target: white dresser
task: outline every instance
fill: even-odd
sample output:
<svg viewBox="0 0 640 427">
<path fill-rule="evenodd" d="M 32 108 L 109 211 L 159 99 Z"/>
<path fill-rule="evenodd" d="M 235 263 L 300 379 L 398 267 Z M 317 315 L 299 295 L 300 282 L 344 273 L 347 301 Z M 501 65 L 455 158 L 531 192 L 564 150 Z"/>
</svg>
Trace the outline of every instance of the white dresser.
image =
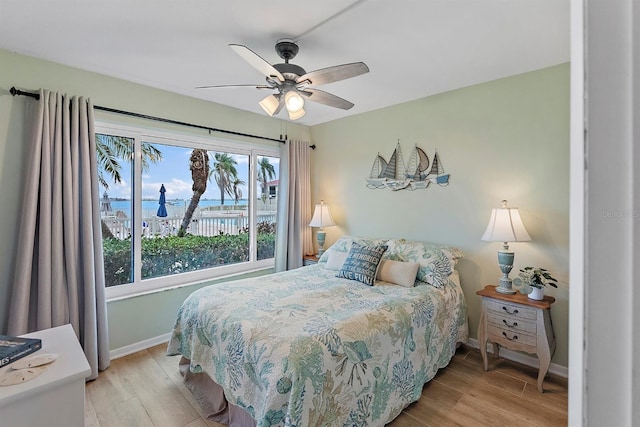
<svg viewBox="0 0 640 427">
<path fill-rule="evenodd" d="M 45 372 L 28 382 L 10 386 L 0 387 L 0 425 L 10 427 L 76 427 L 84 426 L 85 398 L 85 380 L 90 374 L 91 370 L 71 325 L 65 325 L 58 327 L 24 335 L 24 337 L 41 338 L 43 347 L 34 354 L 55 353 L 58 357 Z M 9 365 L 0 369 L 1 374 L 10 369 Z"/>
</svg>

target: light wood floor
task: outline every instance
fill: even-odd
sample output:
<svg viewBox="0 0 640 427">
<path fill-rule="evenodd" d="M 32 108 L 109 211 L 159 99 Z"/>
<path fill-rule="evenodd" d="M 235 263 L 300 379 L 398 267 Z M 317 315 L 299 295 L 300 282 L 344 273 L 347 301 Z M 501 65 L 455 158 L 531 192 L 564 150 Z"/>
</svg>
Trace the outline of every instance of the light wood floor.
<svg viewBox="0 0 640 427">
<path fill-rule="evenodd" d="M 491 359 L 490 370 L 484 373 L 479 350 L 461 347 L 448 367 L 440 371 L 435 378 L 424 387 L 421 399 L 408 407 L 389 426 L 395 427 L 450 426 L 567 426 L 567 380 L 548 376 L 544 384 L 545 391 L 542 395 L 536 388 L 537 370 L 502 360 Z M 201 427 L 222 425 L 201 418 L 196 404 L 184 386 L 177 368 L 179 356 L 165 357 L 165 344 L 112 361 L 110 368 L 100 374 L 99 378 L 86 384 L 86 412 L 85 419 L 87 427 Z"/>
</svg>

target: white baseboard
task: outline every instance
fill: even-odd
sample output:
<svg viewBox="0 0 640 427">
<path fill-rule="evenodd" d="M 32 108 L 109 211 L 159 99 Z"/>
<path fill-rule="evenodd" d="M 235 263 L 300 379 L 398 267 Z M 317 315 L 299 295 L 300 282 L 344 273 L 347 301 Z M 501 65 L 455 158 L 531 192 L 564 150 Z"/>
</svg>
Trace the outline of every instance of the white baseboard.
<svg viewBox="0 0 640 427">
<path fill-rule="evenodd" d="M 538 369 L 539 367 L 539 360 L 535 357 L 524 354 L 519 352 L 513 351 L 500 347 L 499 353 L 502 358 L 528 366 Z M 550 364 L 549 373 L 563 378 L 568 378 L 568 368 L 564 366 L 553 363 Z M 466 344 L 474 348 L 479 349 L 479 344 L 476 338 L 469 338 Z M 488 353 L 493 353 L 493 347 L 488 343 Z"/>
<path fill-rule="evenodd" d="M 147 349 L 160 344 L 168 342 L 171 336 L 171 332 L 165 334 L 145 340 L 132 344 L 111 350 L 110 351 L 110 358 L 115 359 L 140 351 Z"/>
</svg>

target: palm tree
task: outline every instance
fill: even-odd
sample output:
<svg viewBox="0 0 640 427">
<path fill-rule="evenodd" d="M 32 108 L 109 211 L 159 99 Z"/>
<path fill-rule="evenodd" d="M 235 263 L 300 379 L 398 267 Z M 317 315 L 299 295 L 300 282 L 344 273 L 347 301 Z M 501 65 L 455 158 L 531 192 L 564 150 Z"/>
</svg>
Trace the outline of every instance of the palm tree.
<svg viewBox="0 0 640 427">
<path fill-rule="evenodd" d="M 178 233 L 178 237 L 184 237 L 186 234 L 186 230 L 190 223 L 196 208 L 202 195 L 206 191 L 208 178 L 210 173 L 209 158 L 207 151 L 203 149 L 199 149 L 195 148 L 192 152 L 190 157 L 189 166 L 192 175 L 193 185 L 192 184 L 193 195 L 190 203 L 187 209 Z"/>
<path fill-rule="evenodd" d="M 258 162 L 258 180 L 261 184 L 262 189 L 262 193 L 266 200 L 267 192 L 267 182 L 275 178 L 275 169 L 273 165 L 269 161 L 268 157 L 261 157 Z"/>
<path fill-rule="evenodd" d="M 237 161 L 234 159 L 227 153 L 215 153 L 214 158 L 213 166 L 210 173 L 214 178 L 220 190 L 221 205 L 224 205 L 225 197 L 225 193 L 232 197 L 234 196 L 233 183 L 238 177 L 237 169 L 236 168 Z"/>
<path fill-rule="evenodd" d="M 233 192 L 235 197 L 235 201 L 236 205 L 239 204 L 239 201 L 242 197 L 242 191 L 240 187 L 246 184 L 246 182 L 236 177 L 232 184 Z"/>
<path fill-rule="evenodd" d="M 102 134 L 96 134 L 96 152 L 98 171 L 98 181 L 107 191 L 109 187 L 109 180 L 119 184 L 122 180 L 121 174 L 122 168 L 120 161 L 123 160 L 130 164 L 133 157 L 134 149 L 133 141 L 131 138 Z M 142 142 L 141 146 L 142 158 L 141 166 L 144 173 L 149 169 L 150 163 L 156 163 L 162 160 L 162 152 L 155 147 L 151 143 Z M 101 219 L 102 232 L 103 238 L 114 238 L 114 237 L 107 225 Z"/>
</svg>

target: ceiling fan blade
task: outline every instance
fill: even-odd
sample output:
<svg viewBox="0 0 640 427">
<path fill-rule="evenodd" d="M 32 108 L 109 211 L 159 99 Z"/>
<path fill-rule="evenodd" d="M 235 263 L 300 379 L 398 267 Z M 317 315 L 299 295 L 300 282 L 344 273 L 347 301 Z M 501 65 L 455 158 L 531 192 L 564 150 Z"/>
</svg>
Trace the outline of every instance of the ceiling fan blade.
<svg viewBox="0 0 640 427">
<path fill-rule="evenodd" d="M 310 100 L 319 103 L 338 108 L 345 110 L 352 108 L 354 104 L 344 99 L 332 94 L 318 89 L 306 88 L 307 89 L 298 92 L 304 95 Z"/>
<path fill-rule="evenodd" d="M 303 83 L 308 82 L 307 84 L 314 86 L 330 83 L 358 76 L 369 72 L 368 66 L 362 62 L 352 63 L 339 65 L 325 68 L 309 72 L 299 77 L 296 81 L 298 83 Z"/>
<path fill-rule="evenodd" d="M 194 87 L 197 89 L 210 88 L 223 88 L 244 87 L 251 87 L 259 89 L 273 89 L 273 87 L 267 85 L 245 84 L 232 84 L 228 85 L 211 85 Z"/>
<path fill-rule="evenodd" d="M 269 63 L 257 54 L 245 46 L 236 44 L 228 44 L 232 49 L 247 62 L 267 77 L 271 77 L 282 82 L 285 80 L 281 73 Z"/>
</svg>

